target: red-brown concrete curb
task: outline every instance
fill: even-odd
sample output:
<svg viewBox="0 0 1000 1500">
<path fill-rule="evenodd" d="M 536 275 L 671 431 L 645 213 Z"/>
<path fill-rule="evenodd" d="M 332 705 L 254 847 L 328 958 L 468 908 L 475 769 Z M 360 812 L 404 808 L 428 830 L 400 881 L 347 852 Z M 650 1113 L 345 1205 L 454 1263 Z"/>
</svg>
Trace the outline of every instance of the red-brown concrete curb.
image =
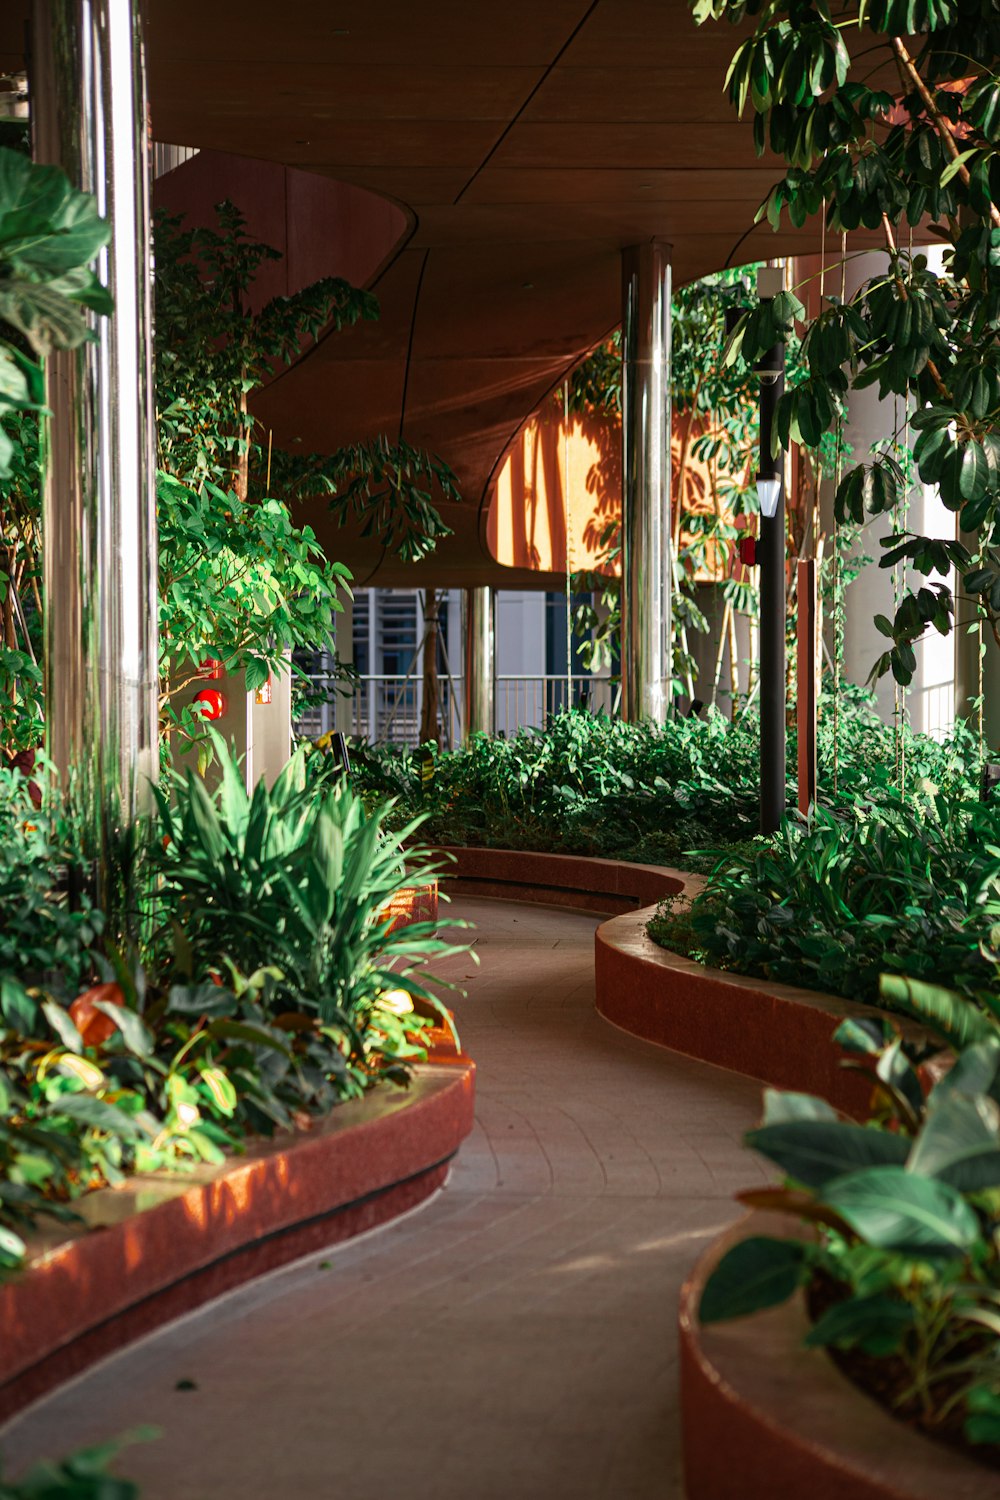
<svg viewBox="0 0 1000 1500">
<path fill-rule="evenodd" d="M 448 892 L 619 913 L 598 928 L 595 938 L 596 1005 L 605 1018 L 638 1037 L 781 1088 L 820 1094 L 848 1115 L 866 1114 L 871 1092 L 867 1079 L 840 1066 L 844 1054 L 831 1041 L 832 1032 L 843 1017 L 869 1015 L 871 1008 L 808 990 L 720 973 L 658 947 L 646 934 L 646 926 L 664 895 L 694 895 L 704 878 L 671 868 L 527 851 L 444 846 L 434 851 L 451 860 L 441 874 Z"/>
<path fill-rule="evenodd" d="M 636 1036 L 782 1089 L 818 1094 L 849 1115 L 865 1114 L 872 1093 L 867 1079 L 840 1066 L 844 1054 L 832 1041 L 832 1032 L 843 1017 L 871 1015 L 871 1008 L 811 991 L 715 971 L 661 948 L 646 935 L 645 927 L 655 912 L 649 909 L 616 917 L 600 926 L 595 935 L 596 1005 L 605 1018 Z"/>
<path fill-rule="evenodd" d="M 86 1223 L 68 1234 L 63 1225 L 32 1242 L 30 1269 L 0 1286 L 0 1420 L 98 1358 L 244 1281 L 309 1252 L 378 1225 L 421 1202 L 444 1180 L 448 1162 L 473 1125 L 475 1064 L 464 1058 L 459 1065 L 421 1067 L 407 1091 L 383 1089 L 341 1106 L 308 1133 L 255 1144 L 246 1155 L 184 1177 L 168 1174 L 131 1178 L 122 1187 L 89 1194 L 77 1205 Z"/>
<path fill-rule="evenodd" d="M 401 887 L 382 908 L 379 916 L 386 924 L 386 935 L 399 929 L 430 921 L 437 922 L 439 914 L 439 883 L 436 877 L 421 884 Z"/>
<path fill-rule="evenodd" d="M 702 1329 L 696 1316 L 701 1292 L 710 1271 L 727 1247 L 749 1233 L 783 1233 L 788 1227 L 756 1213 L 718 1239 L 701 1259 L 681 1293 L 679 1320 L 681 1371 L 681 1402 L 685 1487 L 688 1500 L 866 1500 L 985 1500 L 1000 1493 L 1000 1475 L 912 1431 L 852 1386 L 822 1352 L 801 1347 L 808 1325 L 801 1298 L 751 1317 Z"/>
<path fill-rule="evenodd" d="M 622 913 L 658 903 L 662 898 L 692 890 L 701 880 L 665 867 L 578 856 L 489 848 L 441 846 L 432 852 L 447 859 L 441 874 L 449 894 L 480 896 L 561 906 L 604 913 Z"/>
</svg>

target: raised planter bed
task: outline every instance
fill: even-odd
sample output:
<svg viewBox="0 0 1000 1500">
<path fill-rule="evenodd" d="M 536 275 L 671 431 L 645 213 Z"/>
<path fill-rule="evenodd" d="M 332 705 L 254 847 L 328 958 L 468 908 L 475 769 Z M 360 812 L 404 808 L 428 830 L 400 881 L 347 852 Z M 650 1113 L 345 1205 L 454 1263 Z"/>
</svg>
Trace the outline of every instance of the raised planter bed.
<svg viewBox="0 0 1000 1500">
<path fill-rule="evenodd" d="M 422 884 L 403 887 L 381 909 L 381 918 L 386 924 L 387 933 L 422 922 L 437 921 L 439 912 L 439 885 L 437 879 L 432 879 Z"/>
<path fill-rule="evenodd" d="M 747 1233 L 775 1233 L 775 1216 L 753 1215 L 711 1245 L 682 1291 L 680 1304 L 681 1398 L 685 1491 L 690 1500 L 733 1500 L 737 1495 L 772 1500 L 981 1500 L 1000 1494 L 1000 1474 L 909 1429 L 852 1386 L 823 1353 L 801 1348 L 808 1323 L 801 1299 L 732 1323 L 701 1328 L 696 1311 L 707 1275 L 725 1250 Z"/>
<path fill-rule="evenodd" d="M 871 1015 L 869 1007 L 805 989 L 717 971 L 661 948 L 644 931 L 653 911 L 649 909 L 611 919 L 599 927 L 595 936 L 596 1003 L 599 1013 L 633 1035 L 780 1088 L 819 1094 L 847 1114 L 866 1115 L 871 1089 L 867 1079 L 840 1066 L 844 1055 L 831 1039 L 836 1026 L 844 1017 Z"/>
<path fill-rule="evenodd" d="M 441 846 L 433 852 L 446 857 L 449 862 L 442 874 L 449 893 L 548 904 L 608 914 L 622 913 L 658 903 L 663 897 L 692 889 L 699 878 L 662 867 L 586 857 L 488 848 Z"/>
<path fill-rule="evenodd" d="M 30 1269 L 0 1285 L 0 1419 L 4 1419 L 96 1360 L 241 1283 L 307 1253 L 368 1230 L 419 1204 L 443 1182 L 450 1160 L 473 1125 L 474 1064 L 452 1051 L 451 1065 L 421 1066 L 407 1091 L 383 1087 L 337 1108 L 311 1130 L 257 1144 L 219 1168 L 202 1167 L 186 1175 L 162 1174 L 130 1178 L 122 1187 L 95 1192 L 79 1202 L 83 1226 L 57 1225 L 32 1239 Z"/>
</svg>

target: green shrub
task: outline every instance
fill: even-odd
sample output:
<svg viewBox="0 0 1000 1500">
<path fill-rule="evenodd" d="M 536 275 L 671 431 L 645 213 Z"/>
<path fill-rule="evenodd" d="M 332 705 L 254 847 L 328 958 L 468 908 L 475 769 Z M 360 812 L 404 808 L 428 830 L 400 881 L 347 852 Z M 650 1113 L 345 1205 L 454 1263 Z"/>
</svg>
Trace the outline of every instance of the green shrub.
<svg viewBox="0 0 1000 1500">
<path fill-rule="evenodd" d="M 772 841 L 757 840 L 742 851 L 721 852 L 704 891 L 695 898 L 686 922 L 701 956 L 706 962 L 743 973 L 830 991 L 854 999 L 876 1002 L 882 972 L 944 982 L 972 998 L 995 986 L 995 957 L 1000 931 L 1000 808 L 934 796 L 920 797 L 911 804 L 890 801 L 855 812 L 853 819 L 818 808 L 805 823 L 789 818 Z M 671 938 L 660 926 L 651 935 Z"/>
<path fill-rule="evenodd" d="M 111 1475 L 107 1467 L 125 1444 L 158 1436 L 158 1430 L 151 1428 L 141 1428 L 115 1441 L 81 1450 L 59 1461 L 45 1461 L 33 1466 L 20 1480 L 14 1481 L 0 1477 L 0 1500 L 138 1500 L 140 1489 L 134 1482 Z"/>
<path fill-rule="evenodd" d="M 152 861 L 160 878 L 164 919 L 160 937 L 170 939 L 173 956 L 160 959 L 164 970 L 200 980 L 222 970 L 227 960 L 246 973 L 264 962 L 276 971 L 274 1004 L 317 1012 L 324 1023 L 341 1025 L 360 1037 L 369 1006 L 386 989 L 401 989 L 434 1003 L 419 976 L 424 961 L 455 950 L 435 935 L 436 924 L 420 924 L 387 932 L 379 914 L 402 887 L 430 879 L 438 870 L 418 847 L 402 848 L 415 832 L 419 819 L 390 834 L 384 809 L 369 810 L 347 785 L 310 783 L 305 776 L 305 751 L 298 751 L 270 790 L 261 781 L 250 796 L 233 761 L 222 755 L 222 779 L 214 796 L 192 769 L 172 778 L 170 791 L 156 790 L 161 841 L 152 845 Z"/>
<path fill-rule="evenodd" d="M 537 849 L 659 863 L 692 862 L 690 851 L 748 840 L 758 828 L 759 735 L 757 718 L 747 714 L 734 725 L 714 712 L 703 719 L 674 719 L 662 726 L 632 724 L 574 710 L 553 715 L 544 729 L 524 729 L 509 740 L 479 735 L 464 749 L 443 754 L 364 744 L 352 751 L 355 783 L 366 798 L 396 797 L 398 821 L 426 812 L 425 837 L 436 842 Z M 842 693 L 835 737 L 831 700 L 825 700 L 818 738 L 821 805 L 851 810 L 863 802 L 898 801 L 895 788 L 900 749 L 909 786 L 930 780 L 944 795 L 973 796 L 979 773 L 977 740 L 961 725 L 946 743 L 883 725 L 860 689 Z M 789 746 L 788 770 L 795 772 L 795 738 Z M 833 794 L 835 738 L 837 743 L 837 793 Z M 789 803 L 794 805 L 796 790 L 789 782 Z"/>
<path fill-rule="evenodd" d="M 7 977 L 29 983 L 44 983 L 72 996 L 91 968 L 90 951 L 103 929 L 103 915 L 85 889 L 75 891 L 71 900 L 72 871 L 82 871 L 85 863 L 75 820 L 61 811 L 54 798 L 48 796 L 40 809 L 33 806 L 27 781 L 20 773 L 0 769 L 0 986 Z"/>
<path fill-rule="evenodd" d="M 70 1216 L 80 1194 L 137 1170 L 183 1169 L 201 1162 L 218 1163 L 247 1136 L 293 1126 L 382 1080 L 406 1084 L 430 1021 L 412 1010 L 414 997 L 448 1018 L 426 986 L 426 962 L 457 950 L 429 922 L 389 931 L 382 909 L 400 887 L 429 877 L 433 868 L 412 848 L 404 867 L 401 836 L 384 829 L 384 810 L 369 814 L 350 788 L 306 783 L 301 752 L 270 791 L 262 783 L 248 796 L 238 767 L 217 739 L 222 784 L 213 795 L 193 770 L 173 777 L 157 795 L 157 812 L 139 872 L 156 927 L 147 952 L 123 954 L 100 937 L 101 952 L 88 949 L 101 930 L 81 892 L 74 912 L 54 891 L 62 871 L 53 854 L 77 859 L 70 820 L 46 813 L 25 817 L 26 785 L 8 777 L 1 811 L 12 837 L 0 853 L 0 890 L 7 892 L 3 929 L 12 968 L 0 974 L 0 1271 L 23 1261 L 23 1234 L 41 1212 Z M 33 871 L 25 850 L 38 854 Z"/>
</svg>

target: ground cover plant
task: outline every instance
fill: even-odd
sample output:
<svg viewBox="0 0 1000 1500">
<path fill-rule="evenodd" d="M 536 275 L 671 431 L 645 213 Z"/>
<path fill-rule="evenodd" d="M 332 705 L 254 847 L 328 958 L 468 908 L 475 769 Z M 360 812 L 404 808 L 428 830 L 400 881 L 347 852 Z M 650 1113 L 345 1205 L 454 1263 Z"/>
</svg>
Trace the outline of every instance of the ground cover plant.
<svg viewBox="0 0 1000 1500">
<path fill-rule="evenodd" d="M 856 810 L 851 817 L 818 807 L 806 820 L 786 819 L 774 839 L 719 853 L 705 887 L 687 908 L 665 904 L 648 929 L 654 940 L 715 967 L 818 989 L 870 1003 L 880 1003 L 880 976 L 887 973 L 940 981 L 984 1005 L 996 988 L 996 962 L 1000 946 L 1000 806 L 920 790 L 907 802 L 884 800 Z"/>
<path fill-rule="evenodd" d="M 753 839 L 758 825 L 759 737 L 756 719 L 748 713 L 733 723 L 714 713 L 703 719 L 672 719 L 664 725 L 630 724 L 572 709 L 552 716 L 544 729 L 523 730 L 509 740 L 477 735 L 468 746 L 454 752 L 362 745 L 352 751 L 358 785 L 369 798 L 396 797 L 396 819 L 426 811 L 425 836 L 437 842 L 545 850 L 696 867 L 698 849 Z M 819 732 L 821 802 L 848 817 L 871 802 L 896 802 L 901 749 L 905 757 L 910 786 L 930 780 L 945 796 L 972 797 L 978 776 L 978 744 L 961 726 L 946 744 L 881 724 L 864 694 L 854 690 L 843 693 L 835 735 L 829 699 Z"/>
<path fill-rule="evenodd" d="M 727 1251 L 704 1285 L 700 1321 L 710 1324 L 776 1306 L 804 1287 L 812 1322 L 805 1344 L 830 1351 L 848 1374 L 903 1418 L 931 1435 L 962 1443 L 1000 1464 L 1000 1275 L 996 1231 L 1000 1201 L 1000 1031 L 996 998 L 986 1015 L 962 994 L 891 979 L 887 987 L 948 1046 L 947 1068 L 931 1073 L 914 1065 L 898 1028 L 884 1020 L 843 1022 L 834 1037 L 873 1081 L 873 1115 L 863 1126 L 840 1118 L 822 1098 L 767 1090 L 762 1125 L 748 1134 L 745 1143 L 780 1168 L 784 1183 L 738 1195 L 745 1206 L 799 1217 L 805 1228 L 800 1236 L 749 1235 Z"/>
<path fill-rule="evenodd" d="M 367 811 L 349 786 L 307 779 L 301 751 L 270 791 L 261 783 L 248 795 L 239 769 L 219 740 L 220 787 L 213 794 L 193 769 L 172 776 L 160 791 L 147 854 L 132 887 L 145 893 L 131 926 L 141 940 L 127 950 L 110 942 L 87 868 L 79 860 L 79 827 L 49 789 L 36 808 L 27 779 L 14 771 L 0 775 L 0 897 L 4 902 L 0 959 L 0 1270 L 18 1267 L 25 1256 L 23 1234 L 41 1212 L 66 1217 L 82 1192 L 121 1180 L 125 1173 L 220 1161 L 247 1136 L 302 1125 L 379 1081 L 406 1084 L 432 1016 L 448 1017 L 426 986 L 426 963 L 454 949 L 430 922 L 390 930 L 381 912 L 395 892 L 432 870 L 413 840 L 414 826 L 390 834 L 382 810 Z"/>
<path fill-rule="evenodd" d="M 143 1427 L 117 1440 L 80 1450 L 58 1461 L 44 1461 L 35 1465 L 22 1477 L 15 1481 L 0 1475 L 0 1500 L 138 1500 L 140 1489 L 133 1481 L 112 1475 L 108 1466 L 126 1444 L 158 1436 L 158 1430 Z"/>
</svg>

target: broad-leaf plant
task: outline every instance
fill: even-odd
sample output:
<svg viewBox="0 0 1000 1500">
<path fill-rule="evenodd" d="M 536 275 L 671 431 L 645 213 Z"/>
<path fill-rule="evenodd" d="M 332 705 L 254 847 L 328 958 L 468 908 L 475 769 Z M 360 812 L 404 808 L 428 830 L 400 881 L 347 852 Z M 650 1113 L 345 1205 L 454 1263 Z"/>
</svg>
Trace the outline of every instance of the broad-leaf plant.
<svg viewBox="0 0 1000 1500">
<path fill-rule="evenodd" d="M 757 214 L 777 227 L 784 216 L 796 227 L 822 212 L 833 236 L 874 230 L 886 252 L 888 266 L 845 301 L 831 291 L 812 320 L 792 290 L 748 314 L 729 354 L 751 362 L 776 342 L 800 332 L 808 377 L 785 392 L 774 429 L 783 447 L 794 441 L 813 449 L 839 424 L 851 391 L 875 385 L 881 397 L 898 397 L 899 427 L 880 452 L 847 469 L 836 492 L 837 517 L 857 523 L 884 512 L 897 512 L 897 529 L 884 543 L 883 568 L 904 563 L 927 581 L 903 588 L 892 619 L 876 620 L 888 643 L 872 670 L 875 677 L 890 671 L 905 686 L 915 671 L 914 643 L 930 629 L 949 633 L 957 608 L 949 574 L 956 568 L 959 591 L 1000 642 L 1000 212 L 997 203 L 1000 180 L 1000 18 L 993 0 L 861 0 L 833 13 L 824 0 L 694 0 L 698 22 L 755 20 L 754 30 L 736 50 L 726 84 L 735 109 L 752 113 L 757 151 L 773 150 L 788 167 Z M 955 515 L 963 538 L 915 535 L 903 523 L 903 506 L 914 469 Z M 944 247 L 944 272 L 937 275 L 918 246 L 929 240 Z"/>
<path fill-rule="evenodd" d="M 34 164 L 22 151 L 0 146 L 0 751 L 14 754 L 30 750 L 40 739 L 42 723 L 39 421 L 44 408 L 43 359 L 53 350 L 75 349 L 91 336 L 88 310 L 100 315 L 111 312 L 111 299 L 90 266 L 109 238 L 109 227 L 99 215 L 93 197 L 73 189 L 60 169 Z"/>
</svg>

